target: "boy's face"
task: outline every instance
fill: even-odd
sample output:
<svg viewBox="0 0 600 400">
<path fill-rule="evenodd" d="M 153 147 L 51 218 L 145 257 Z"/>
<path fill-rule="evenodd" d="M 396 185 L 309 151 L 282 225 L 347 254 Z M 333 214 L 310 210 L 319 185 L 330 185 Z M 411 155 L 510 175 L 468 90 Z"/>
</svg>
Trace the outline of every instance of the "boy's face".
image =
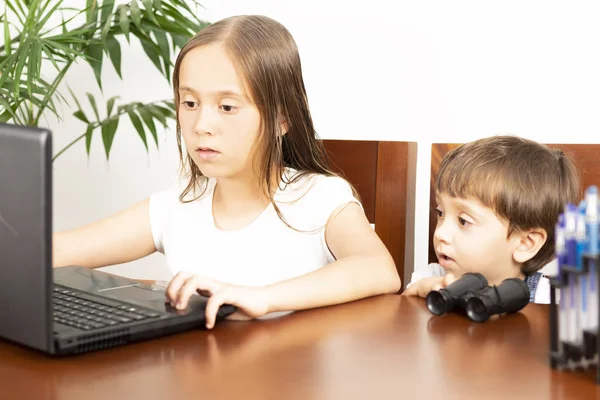
<svg viewBox="0 0 600 400">
<path fill-rule="evenodd" d="M 517 247 L 519 239 L 516 234 L 507 239 L 508 227 L 508 221 L 499 219 L 492 210 L 475 199 L 467 199 L 452 197 L 445 193 L 436 193 L 438 219 L 433 239 L 434 248 L 440 265 L 448 272 L 458 278 L 467 272 L 478 272 L 483 274 L 490 284 L 500 284 L 505 278 L 521 276 L 519 264 L 514 261 L 513 254 Z"/>
</svg>

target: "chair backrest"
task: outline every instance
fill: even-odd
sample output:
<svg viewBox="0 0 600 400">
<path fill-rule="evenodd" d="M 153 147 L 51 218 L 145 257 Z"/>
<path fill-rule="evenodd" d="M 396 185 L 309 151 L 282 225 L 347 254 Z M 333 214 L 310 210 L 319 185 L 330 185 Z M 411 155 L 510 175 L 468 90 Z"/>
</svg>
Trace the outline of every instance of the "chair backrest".
<svg viewBox="0 0 600 400">
<path fill-rule="evenodd" d="M 414 220 L 417 143 L 413 142 L 333 140 L 324 140 L 324 145 L 332 162 L 332 169 L 346 178 L 357 190 L 367 217 L 374 226 L 376 232 L 391 253 L 404 286 L 410 277 L 414 261 Z"/>
<path fill-rule="evenodd" d="M 549 147 L 556 148 L 560 148 L 565 154 L 569 155 L 576 165 L 580 174 L 582 193 L 588 186 L 595 185 L 600 186 L 600 155 L 600 144 L 548 144 Z M 450 150 L 459 146 L 461 144 L 451 143 L 433 143 L 431 150 L 431 169 L 430 192 L 429 240 L 428 242 L 429 252 L 428 259 L 430 263 L 437 261 L 433 247 L 433 234 L 436 226 L 437 218 L 435 211 L 436 206 L 434 188 L 436 179 L 442 159 Z"/>
</svg>

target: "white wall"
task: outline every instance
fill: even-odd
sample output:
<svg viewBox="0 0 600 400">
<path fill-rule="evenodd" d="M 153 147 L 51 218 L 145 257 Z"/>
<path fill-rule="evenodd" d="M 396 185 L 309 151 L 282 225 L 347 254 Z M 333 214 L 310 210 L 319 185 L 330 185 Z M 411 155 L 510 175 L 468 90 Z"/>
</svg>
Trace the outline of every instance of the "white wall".
<svg viewBox="0 0 600 400">
<path fill-rule="evenodd" d="M 234 1 L 210 0 L 201 2 L 206 8 L 201 17 L 213 21 L 230 15 L 253 13 L 271 16 L 287 26 L 299 45 L 310 103 L 318 133 L 324 138 L 404 140 L 419 141 L 415 245 L 417 265 L 427 263 L 428 195 L 430 148 L 432 142 L 462 142 L 499 133 L 509 132 L 544 142 L 598 142 L 600 127 L 600 26 L 597 22 L 600 6 L 594 2 L 509 1 L 497 2 L 469 1 L 289 1 Z M 91 159 L 87 162 L 83 142 L 55 161 L 55 230 L 71 228 L 113 213 L 167 186 L 174 180 L 177 163 L 172 129 L 161 136 L 161 149 L 146 153 L 132 127 L 118 131 L 110 163 L 105 162 L 99 139 L 94 142 Z M 105 69 L 106 97 L 118 93 L 128 100 L 155 100 L 170 97 L 170 90 L 137 46 L 124 57 L 123 71 L 125 82 L 120 82 L 110 67 Z M 167 279 L 162 256 L 154 256 L 116 269 L 122 274 Z M 56 131 L 56 150 L 83 131 L 83 124 L 69 117 L 62 124 L 50 123 Z M 84 64 L 68 75 L 68 81 L 80 94 L 95 87 L 90 69 Z"/>
</svg>

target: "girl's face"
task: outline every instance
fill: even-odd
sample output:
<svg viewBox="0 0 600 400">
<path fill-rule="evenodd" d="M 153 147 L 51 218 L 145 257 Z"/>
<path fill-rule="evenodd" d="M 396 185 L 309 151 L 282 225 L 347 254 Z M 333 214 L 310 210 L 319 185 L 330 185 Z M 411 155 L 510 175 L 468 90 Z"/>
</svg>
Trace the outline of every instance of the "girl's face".
<svg viewBox="0 0 600 400">
<path fill-rule="evenodd" d="M 254 175 L 252 170 L 253 160 L 256 154 L 255 145 L 259 132 L 261 120 L 259 110 L 243 92 L 241 79 L 238 75 L 225 49 L 219 43 L 195 48 L 186 54 L 181 64 L 179 75 L 179 121 L 184 142 L 188 153 L 204 176 L 216 178 L 234 178 L 251 179 Z"/>
</svg>

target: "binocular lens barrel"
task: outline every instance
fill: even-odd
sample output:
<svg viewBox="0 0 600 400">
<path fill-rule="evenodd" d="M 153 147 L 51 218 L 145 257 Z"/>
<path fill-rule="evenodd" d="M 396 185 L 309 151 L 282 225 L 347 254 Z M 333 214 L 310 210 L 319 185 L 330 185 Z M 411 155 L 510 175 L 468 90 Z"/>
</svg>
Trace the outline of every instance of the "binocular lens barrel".
<svg viewBox="0 0 600 400">
<path fill-rule="evenodd" d="M 472 321 L 479 322 L 485 322 L 491 316 L 495 314 L 508 313 L 513 313 L 518 311 L 525 307 L 529 302 L 530 292 L 528 286 L 522 279 L 516 278 L 510 278 L 505 280 L 499 285 L 495 287 L 488 287 L 472 295 L 468 300 L 465 308 L 468 316 Z"/>
<path fill-rule="evenodd" d="M 461 298 L 464 294 L 470 291 L 478 291 L 488 286 L 488 283 L 485 277 L 479 273 L 465 273 L 462 277 L 446 287 L 437 291 L 431 291 L 426 297 L 427 306 L 431 313 L 438 316 L 451 311 L 458 306 Z"/>
</svg>

